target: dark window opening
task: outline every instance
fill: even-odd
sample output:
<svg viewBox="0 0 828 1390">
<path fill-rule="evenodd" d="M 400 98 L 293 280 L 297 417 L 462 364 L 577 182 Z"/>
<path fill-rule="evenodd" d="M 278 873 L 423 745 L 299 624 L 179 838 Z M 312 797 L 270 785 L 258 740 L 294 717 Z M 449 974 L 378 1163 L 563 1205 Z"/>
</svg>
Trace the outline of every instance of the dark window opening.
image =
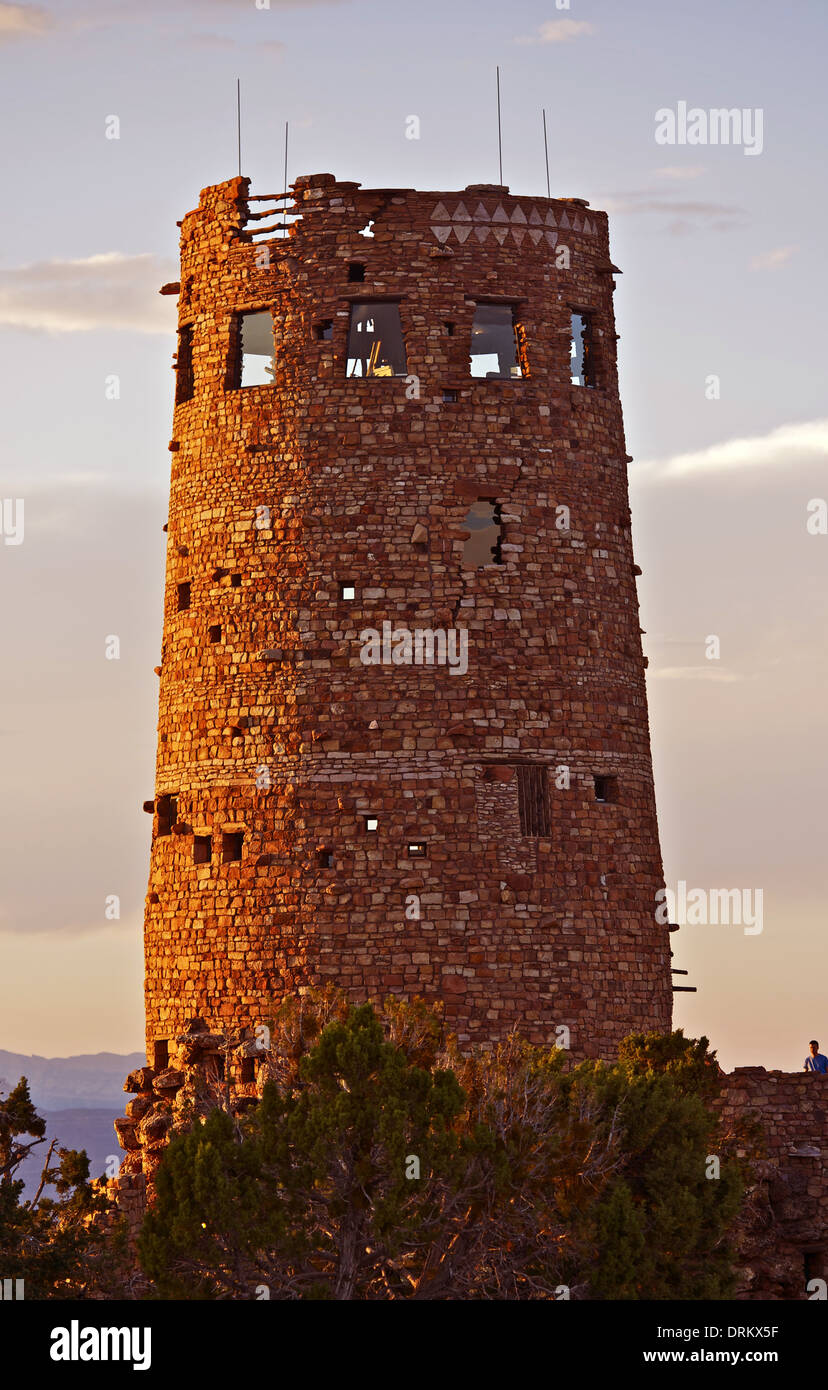
<svg viewBox="0 0 828 1390">
<path fill-rule="evenodd" d="M 364 821 L 365 829 L 367 833 L 378 833 L 378 818 L 375 816 L 365 816 Z"/>
<path fill-rule="evenodd" d="M 215 1067 L 218 1079 L 222 1082 L 225 1078 L 225 1059 L 221 1054 L 214 1056 Z"/>
<path fill-rule="evenodd" d="M 446 321 L 443 326 L 444 330 L 446 336 L 454 336 L 455 330 L 455 323 L 452 321 Z"/>
<path fill-rule="evenodd" d="M 356 591 L 355 585 L 350 583 L 342 582 L 339 587 L 339 594 L 340 600 L 347 601 L 355 601 Z"/>
<path fill-rule="evenodd" d="M 502 563 L 501 547 L 503 532 L 500 504 L 490 499 L 478 499 L 471 507 L 464 521 L 464 525 L 471 533 L 465 541 L 463 556 L 463 568 L 469 569 Z"/>
<path fill-rule="evenodd" d="M 255 1082 L 255 1060 L 251 1057 L 243 1057 L 240 1062 L 239 1073 L 238 1079 L 240 1084 L 249 1084 Z"/>
<path fill-rule="evenodd" d="M 157 801 L 158 823 L 158 836 L 166 836 L 171 834 L 173 825 L 178 821 L 178 795 L 166 794 L 159 797 Z"/>
<path fill-rule="evenodd" d="M 825 1261 L 823 1252 L 811 1250 L 812 1251 L 803 1251 L 803 1256 L 804 1270 L 806 1286 L 811 1280 L 825 1277 L 823 1273 Z"/>
<path fill-rule="evenodd" d="M 179 583 L 177 587 L 177 605 L 178 611 L 184 611 L 190 608 L 191 596 L 191 585 L 188 580 L 187 582 Z"/>
<path fill-rule="evenodd" d="M 547 837 L 550 831 L 546 768 L 541 766 L 518 766 L 517 773 L 518 799 L 521 834 L 528 837 Z"/>
<path fill-rule="evenodd" d="M 333 334 L 333 321 L 329 319 L 320 322 L 315 325 L 315 337 L 317 341 L 328 341 L 332 340 Z"/>
<path fill-rule="evenodd" d="M 240 573 L 235 573 L 231 575 L 231 587 L 237 588 L 241 586 L 242 581 L 242 577 Z"/>
<path fill-rule="evenodd" d="M 571 315 L 571 384 L 581 386 L 594 387 L 596 383 L 595 376 L 595 358 L 593 340 L 592 315 L 573 311 Z"/>
<path fill-rule="evenodd" d="M 153 1047 L 153 1069 L 158 1073 L 168 1068 L 169 1064 L 169 1040 L 155 1040 Z"/>
<path fill-rule="evenodd" d="M 348 278 L 349 282 L 363 283 L 365 279 L 365 263 L 351 262 L 348 268 Z"/>
<path fill-rule="evenodd" d="M 317 850 L 317 860 L 319 867 L 326 868 L 332 868 L 334 863 L 334 859 L 332 851 L 326 848 Z"/>
<path fill-rule="evenodd" d="M 523 375 L 518 354 L 514 308 L 508 305 L 477 304 L 472 329 L 471 352 L 471 375 L 476 378 L 495 379 L 517 379 Z"/>
<path fill-rule="evenodd" d="M 394 302 L 352 303 L 348 342 L 346 376 L 368 378 L 406 376 L 406 355 L 401 323 L 399 305 Z"/>
<path fill-rule="evenodd" d="M 177 404 L 191 399 L 194 391 L 192 354 L 192 326 L 182 326 L 178 333 L 178 347 L 176 359 L 176 378 L 175 403 Z"/>
<path fill-rule="evenodd" d="M 458 399 L 458 393 L 457 389 L 449 388 L 445 388 L 442 394 L 443 402 L 448 403 L 455 403 Z"/>
<path fill-rule="evenodd" d="M 596 775 L 594 778 L 595 800 L 601 802 L 613 802 L 617 800 L 617 778 L 603 775 Z"/>
<path fill-rule="evenodd" d="M 212 849 L 210 836 L 194 836 L 193 862 L 198 865 L 210 863 Z"/>
<path fill-rule="evenodd" d="M 275 345 L 273 317 L 270 310 L 239 314 L 238 319 L 238 366 L 236 374 L 236 384 L 241 387 L 272 384 L 275 371 Z"/>
<path fill-rule="evenodd" d="M 241 861 L 242 856 L 243 836 L 243 832 L 224 832 L 222 838 L 222 862 L 225 863 Z"/>
<path fill-rule="evenodd" d="M 424 842 L 409 842 L 407 848 L 409 857 L 426 857 L 426 847 Z"/>
<path fill-rule="evenodd" d="M 219 643 L 221 640 L 221 625 L 211 625 L 208 629 L 208 635 L 211 643 Z"/>
</svg>

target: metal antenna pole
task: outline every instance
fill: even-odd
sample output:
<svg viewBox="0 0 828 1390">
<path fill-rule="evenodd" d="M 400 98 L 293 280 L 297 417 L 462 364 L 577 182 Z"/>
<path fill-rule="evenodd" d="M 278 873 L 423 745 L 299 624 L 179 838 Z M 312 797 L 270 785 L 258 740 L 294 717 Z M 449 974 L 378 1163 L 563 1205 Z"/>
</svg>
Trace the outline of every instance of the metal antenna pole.
<svg viewBox="0 0 828 1390">
<path fill-rule="evenodd" d="M 242 170 L 241 159 L 241 125 L 240 102 L 240 79 L 237 77 L 237 135 L 238 157 L 238 173 L 240 177 Z"/>
<path fill-rule="evenodd" d="M 284 192 L 287 193 L 288 189 L 288 136 L 289 126 L 286 120 L 285 127 L 284 173 Z M 287 209 L 284 204 L 282 217 L 283 223 L 285 222 Z M 286 235 L 287 227 L 283 226 L 282 236 Z"/>
<path fill-rule="evenodd" d="M 544 107 L 543 112 L 543 120 L 544 142 L 546 169 L 547 197 L 551 197 L 550 186 L 549 165 L 548 146 L 547 133 L 546 112 Z"/>
<path fill-rule="evenodd" d="M 497 103 L 498 125 L 499 172 L 499 180 L 501 187 L 503 182 L 502 157 L 501 107 L 500 80 L 499 64 L 496 69 L 497 81 Z"/>
</svg>

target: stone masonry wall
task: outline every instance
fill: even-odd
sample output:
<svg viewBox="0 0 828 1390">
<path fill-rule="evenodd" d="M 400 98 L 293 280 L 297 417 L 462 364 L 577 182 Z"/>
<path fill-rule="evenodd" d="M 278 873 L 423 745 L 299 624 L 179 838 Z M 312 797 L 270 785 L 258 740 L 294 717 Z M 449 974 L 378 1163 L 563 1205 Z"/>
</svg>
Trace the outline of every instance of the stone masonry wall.
<svg viewBox="0 0 828 1390">
<path fill-rule="evenodd" d="M 631 1030 L 670 1028 L 669 930 L 654 921 L 655 892 L 662 885 L 629 509 L 606 216 L 578 200 L 515 197 L 502 187 L 473 186 L 456 193 L 372 190 L 317 174 L 294 184 L 296 223 L 257 242 L 247 179 L 209 187 L 182 223 L 178 387 L 174 424 L 152 853 L 145 928 L 148 1056 L 163 1070 L 166 1047 L 195 1015 L 216 1031 L 255 1026 L 283 994 L 332 980 L 357 1000 L 393 992 L 443 1000 L 448 1024 L 464 1043 L 489 1042 L 516 1027 L 536 1042 L 569 1025 L 574 1056 L 610 1056 Z M 408 377 L 345 379 L 350 303 L 373 299 L 399 302 Z M 401 626 L 468 630 L 468 668 L 362 664 L 360 631 Z M 530 372 L 519 380 L 472 379 L 468 368 L 472 321 L 476 300 L 515 304 Z M 236 387 L 240 313 L 272 309 L 276 346 L 272 385 Z M 471 503 L 483 497 L 502 507 L 502 564 L 463 569 L 464 521 Z M 550 812 L 546 836 L 523 834 L 514 780 L 526 764 L 543 769 Z M 571 385 L 570 314 L 591 314 L 596 387 Z M 614 778 L 610 800 L 596 800 L 594 776 Z M 164 796 L 178 798 L 168 834 Z M 560 765 L 571 770 L 568 789 L 555 784 Z M 364 265 L 364 281 L 352 282 L 350 264 Z M 555 264 L 562 245 L 569 250 L 569 269 Z"/>
<path fill-rule="evenodd" d="M 804 1299 L 813 1297 L 818 1290 L 805 1288 L 810 1280 L 828 1278 L 828 1078 L 808 1073 L 793 1074 L 747 1066 L 725 1076 L 721 1112 L 726 1123 L 749 1117 L 757 1121 L 763 1137 L 764 1155 L 755 1166 L 756 1182 L 748 1197 L 738 1232 L 739 1261 L 742 1273 L 738 1297 L 745 1299 Z"/>
</svg>

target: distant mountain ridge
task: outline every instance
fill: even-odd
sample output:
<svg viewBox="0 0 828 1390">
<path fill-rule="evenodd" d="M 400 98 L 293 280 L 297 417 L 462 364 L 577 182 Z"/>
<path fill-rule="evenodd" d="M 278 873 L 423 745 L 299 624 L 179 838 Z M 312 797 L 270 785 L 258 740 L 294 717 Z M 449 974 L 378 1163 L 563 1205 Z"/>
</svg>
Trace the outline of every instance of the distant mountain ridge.
<svg viewBox="0 0 828 1390">
<path fill-rule="evenodd" d="M 103 1109 L 121 1111 L 125 1100 L 123 1084 L 128 1072 L 147 1064 L 144 1053 L 116 1054 L 106 1052 L 54 1058 L 31 1056 L 0 1050 L 0 1092 L 5 1094 L 25 1075 L 28 1079 L 32 1099 L 38 1110 Z"/>
</svg>

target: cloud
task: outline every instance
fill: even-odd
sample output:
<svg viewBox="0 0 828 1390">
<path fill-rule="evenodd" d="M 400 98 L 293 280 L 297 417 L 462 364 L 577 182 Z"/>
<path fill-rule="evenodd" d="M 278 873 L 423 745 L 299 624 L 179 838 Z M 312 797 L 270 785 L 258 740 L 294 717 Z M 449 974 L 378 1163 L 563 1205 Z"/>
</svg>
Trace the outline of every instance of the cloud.
<svg viewBox="0 0 828 1390">
<path fill-rule="evenodd" d="M 118 252 L 108 252 L 83 258 L 37 262 L 0 271 L 0 325 L 61 333 L 105 329 L 115 329 L 148 333 L 165 333 L 173 330 L 175 323 L 175 302 L 158 294 L 161 284 L 177 277 L 176 262 L 148 253 L 129 255 Z"/>
<path fill-rule="evenodd" d="M 0 43 L 22 37 L 40 35 L 49 31 L 54 25 L 54 20 L 51 14 L 40 6 L 32 6 L 9 3 L 0 3 Z"/>
<path fill-rule="evenodd" d="M 777 269 L 786 263 L 798 248 L 794 245 L 784 246 L 771 251 L 759 254 L 750 261 L 750 269 L 754 271 Z"/>
<path fill-rule="evenodd" d="M 662 166 L 655 171 L 656 177 L 681 181 L 694 179 L 702 175 L 706 170 L 706 166 L 700 165 Z"/>
<path fill-rule="evenodd" d="M 797 462 L 828 459 L 828 419 L 782 425 L 764 435 L 731 439 L 697 451 L 674 455 L 664 460 L 646 460 L 636 466 L 636 474 L 652 480 L 667 480 L 694 475 L 704 475 L 750 468 L 775 469 L 787 472 Z"/>
<path fill-rule="evenodd" d="M 569 19 L 557 19 L 544 22 L 540 26 L 537 35 L 517 37 L 514 42 L 520 44 L 534 44 L 563 43 L 571 41 L 582 35 L 587 35 L 595 32 L 595 26 L 588 22 Z"/>
<path fill-rule="evenodd" d="M 748 678 L 743 674 L 732 671 L 726 671 L 718 669 L 711 663 L 705 666 L 666 667 L 657 669 L 650 669 L 648 673 L 648 680 L 700 680 L 727 683 L 741 682 Z M 756 672 L 749 679 L 757 679 Z"/>
<path fill-rule="evenodd" d="M 684 218 L 716 219 L 728 225 L 745 217 L 745 210 L 737 205 L 708 201 L 695 201 L 671 199 L 651 190 L 619 191 L 602 199 L 602 206 L 607 212 L 626 214 L 654 213 Z"/>
</svg>

